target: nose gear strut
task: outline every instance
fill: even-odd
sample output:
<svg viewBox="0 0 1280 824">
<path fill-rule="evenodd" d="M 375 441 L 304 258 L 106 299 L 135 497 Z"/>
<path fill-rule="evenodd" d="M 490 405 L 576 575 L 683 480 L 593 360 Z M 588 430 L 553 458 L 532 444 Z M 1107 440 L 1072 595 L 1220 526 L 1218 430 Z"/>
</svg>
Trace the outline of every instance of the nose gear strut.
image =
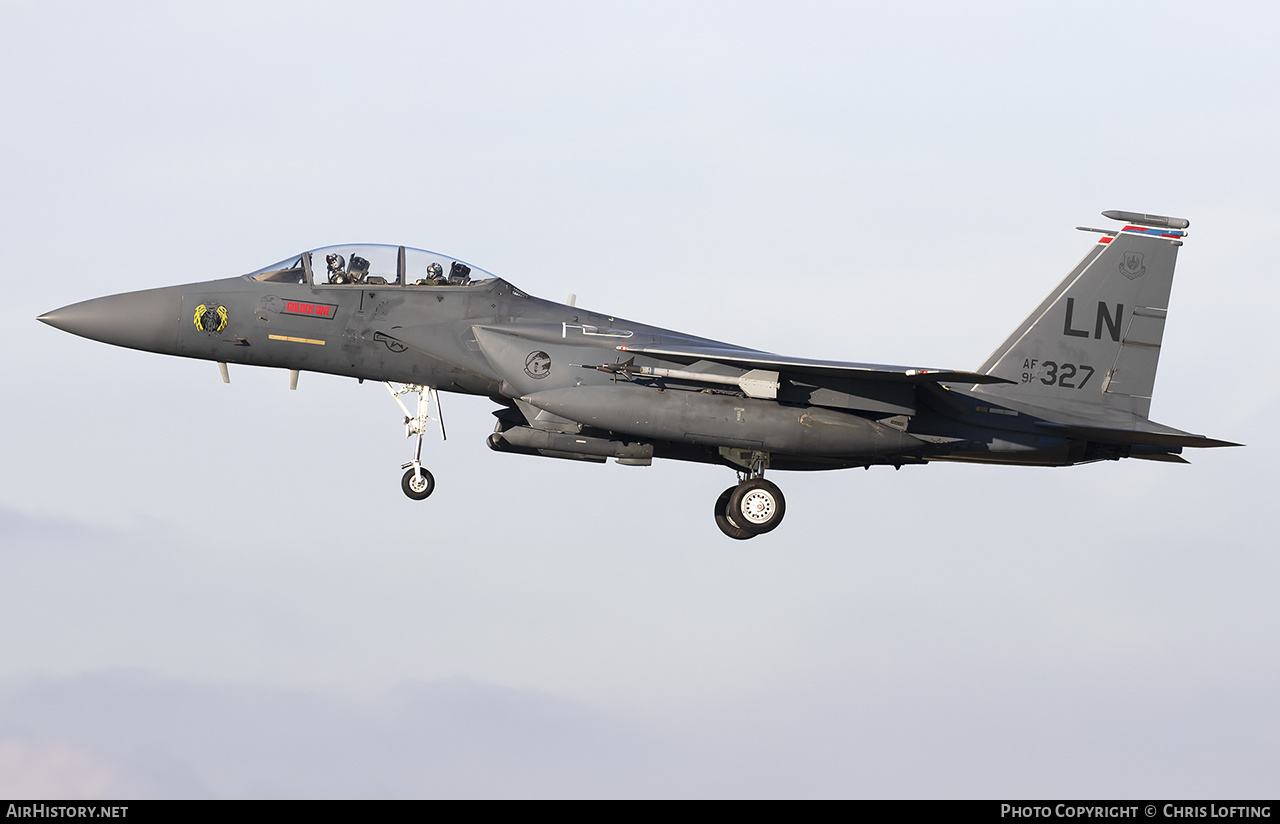
<svg viewBox="0 0 1280 824">
<path fill-rule="evenodd" d="M 428 420 L 436 420 L 443 441 L 447 438 L 442 415 L 439 394 L 435 387 L 421 385 L 384 382 L 388 390 L 405 415 L 404 421 L 406 438 L 418 435 L 414 457 L 410 462 L 403 464 L 401 468 L 407 470 L 402 479 L 402 491 L 411 499 L 422 500 L 430 496 L 435 488 L 434 476 L 421 465 L 422 444 Z M 400 397 L 407 394 L 418 394 L 416 413 L 411 413 Z M 433 401 L 435 406 L 435 417 L 428 413 Z"/>
</svg>

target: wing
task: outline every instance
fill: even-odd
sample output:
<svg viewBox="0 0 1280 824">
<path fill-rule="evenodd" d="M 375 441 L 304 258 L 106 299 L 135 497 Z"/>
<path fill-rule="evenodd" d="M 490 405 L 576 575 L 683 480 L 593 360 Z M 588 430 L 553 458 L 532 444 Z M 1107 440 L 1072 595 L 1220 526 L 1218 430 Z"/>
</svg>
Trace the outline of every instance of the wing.
<svg viewBox="0 0 1280 824">
<path fill-rule="evenodd" d="M 699 361 L 711 361 L 746 369 L 758 369 L 827 377 L 840 377 L 852 379 L 916 383 L 988 384 L 1014 382 L 995 376 L 963 371 L 915 368 L 902 366 L 855 363 L 780 356 L 775 354 L 736 347 L 710 345 L 657 344 L 653 345 L 619 345 L 616 350 L 689 364 Z"/>
</svg>

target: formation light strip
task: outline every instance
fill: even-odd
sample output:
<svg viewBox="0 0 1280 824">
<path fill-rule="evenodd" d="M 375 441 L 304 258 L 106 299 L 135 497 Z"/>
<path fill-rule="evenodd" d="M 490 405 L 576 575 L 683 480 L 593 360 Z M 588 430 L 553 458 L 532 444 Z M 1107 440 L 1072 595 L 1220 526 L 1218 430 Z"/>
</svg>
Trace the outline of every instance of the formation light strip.
<svg viewBox="0 0 1280 824">
<path fill-rule="evenodd" d="M 325 346 L 325 340 L 320 340 L 271 334 L 268 338 L 271 340 L 302 343 Z"/>
</svg>

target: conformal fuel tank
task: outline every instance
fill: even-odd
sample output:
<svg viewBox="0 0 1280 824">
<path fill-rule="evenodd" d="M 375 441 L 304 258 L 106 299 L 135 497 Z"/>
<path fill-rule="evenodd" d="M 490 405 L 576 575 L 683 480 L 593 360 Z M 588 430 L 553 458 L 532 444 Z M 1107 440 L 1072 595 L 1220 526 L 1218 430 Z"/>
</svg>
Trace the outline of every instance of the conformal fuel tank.
<svg viewBox="0 0 1280 824">
<path fill-rule="evenodd" d="M 616 433 L 656 440 L 678 440 L 708 445 L 759 449 L 767 441 L 771 452 L 800 455 L 856 456 L 895 452 L 926 446 L 923 442 L 904 432 L 862 417 L 818 407 L 783 406 L 778 403 L 728 395 L 619 384 L 610 386 L 569 387 L 530 394 L 521 400 L 557 416 Z"/>
</svg>

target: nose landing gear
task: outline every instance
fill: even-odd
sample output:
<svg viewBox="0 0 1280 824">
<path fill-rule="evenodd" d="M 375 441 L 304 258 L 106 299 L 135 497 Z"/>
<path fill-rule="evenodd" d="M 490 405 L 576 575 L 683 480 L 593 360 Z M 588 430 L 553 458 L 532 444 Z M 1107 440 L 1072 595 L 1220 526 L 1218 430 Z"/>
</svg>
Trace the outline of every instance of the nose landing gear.
<svg viewBox="0 0 1280 824">
<path fill-rule="evenodd" d="M 725 490 L 717 499 L 714 510 L 716 524 L 724 534 L 737 540 L 746 540 L 774 529 L 780 524 L 785 514 L 785 499 L 780 489 L 774 484 L 764 479 L 763 474 L 768 464 L 768 454 L 753 453 L 748 461 L 734 460 L 744 469 L 739 471 L 740 482 L 735 486 Z"/>
<path fill-rule="evenodd" d="M 433 399 L 436 407 L 435 416 L 443 441 L 446 437 L 438 392 L 435 387 L 412 384 L 395 384 L 386 381 L 387 389 L 405 414 L 404 422 L 407 438 L 417 434 L 417 440 L 414 458 L 402 466 L 406 471 L 402 479 L 402 492 L 412 500 L 423 500 L 430 496 L 435 488 L 434 476 L 421 465 L 422 444 L 428 421 L 433 419 L 428 410 Z M 401 399 L 401 394 L 418 394 L 416 414 L 411 414 Z"/>
</svg>

